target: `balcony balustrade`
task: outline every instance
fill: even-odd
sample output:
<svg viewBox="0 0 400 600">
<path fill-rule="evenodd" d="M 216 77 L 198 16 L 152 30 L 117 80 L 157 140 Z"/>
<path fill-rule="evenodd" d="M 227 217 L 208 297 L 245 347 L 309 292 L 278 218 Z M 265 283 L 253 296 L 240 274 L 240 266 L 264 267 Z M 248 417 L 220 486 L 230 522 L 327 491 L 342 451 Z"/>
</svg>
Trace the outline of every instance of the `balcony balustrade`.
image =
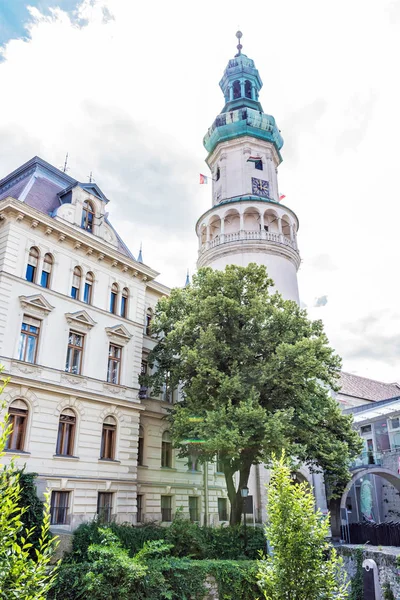
<svg viewBox="0 0 400 600">
<path fill-rule="evenodd" d="M 265 241 L 290 247 L 293 250 L 298 253 L 297 242 L 288 238 L 282 234 L 264 231 L 242 230 L 237 232 L 231 233 L 220 234 L 216 236 L 211 240 L 203 243 L 200 248 L 199 253 L 202 254 L 206 251 L 221 245 L 231 243 L 243 241 Z"/>
<path fill-rule="evenodd" d="M 350 465 L 350 470 L 352 471 L 366 468 L 370 468 L 378 466 L 383 466 L 384 458 L 384 454 L 381 452 L 365 451 L 360 454 Z"/>
</svg>

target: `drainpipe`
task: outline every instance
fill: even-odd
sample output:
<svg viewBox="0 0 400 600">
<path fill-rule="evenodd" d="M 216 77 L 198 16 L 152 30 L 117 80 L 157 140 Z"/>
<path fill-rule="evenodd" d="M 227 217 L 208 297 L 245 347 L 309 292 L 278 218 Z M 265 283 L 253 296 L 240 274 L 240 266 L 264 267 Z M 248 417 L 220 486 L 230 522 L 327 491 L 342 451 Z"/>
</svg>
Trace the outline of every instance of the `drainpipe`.
<svg viewBox="0 0 400 600">
<path fill-rule="evenodd" d="M 208 462 L 205 462 L 204 465 L 203 473 L 204 481 L 204 512 L 205 510 L 204 517 L 204 526 L 208 525 L 209 500 L 208 495 Z"/>
</svg>

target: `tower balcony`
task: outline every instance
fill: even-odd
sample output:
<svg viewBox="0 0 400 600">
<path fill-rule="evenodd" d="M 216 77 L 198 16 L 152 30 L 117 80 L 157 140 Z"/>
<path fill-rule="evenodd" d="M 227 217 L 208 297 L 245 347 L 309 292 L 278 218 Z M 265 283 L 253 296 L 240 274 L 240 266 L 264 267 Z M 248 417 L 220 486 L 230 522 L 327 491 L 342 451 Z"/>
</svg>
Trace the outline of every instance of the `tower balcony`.
<svg viewBox="0 0 400 600">
<path fill-rule="evenodd" d="M 218 252 L 231 253 L 248 251 L 251 252 L 261 251 L 284 255 L 295 263 L 297 269 L 300 264 L 300 257 L 296 239 L 291 239 L 280 233 L 270 232 L 263 230 L 259 231 L 251 230 L 242 230 L 230 233 L 221 233 L 209 240 L 200 242 L 198 262 L 198 266 L 200 267 L 208 264 L 212 255 Z"/>
</svg>

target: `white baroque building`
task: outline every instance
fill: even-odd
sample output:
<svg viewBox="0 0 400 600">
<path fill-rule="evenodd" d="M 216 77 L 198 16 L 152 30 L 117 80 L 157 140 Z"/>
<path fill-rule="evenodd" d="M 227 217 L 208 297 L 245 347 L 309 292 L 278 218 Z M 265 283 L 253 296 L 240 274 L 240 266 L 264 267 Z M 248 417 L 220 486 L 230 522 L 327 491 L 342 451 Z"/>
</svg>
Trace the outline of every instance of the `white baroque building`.
<svg viewBox="0 0 400 600">
<path fill-rule="evenodd" d="M 216 523 L 227 519 L 227 502 L 223 477 L 212 464 L 204 476 L 195 465 L 175 458 L 164 418 L 170 398 L 150 398 L 146 389 L 140 389 L 137 376 L 147 368 L 146 356 L 154 343 L 148 329 L 156 302 L 170 290 L 153 279 L 159 274 L 133 257 L 108 220 L 106 212 L 108 200 L 96 184 L 83 184 L 36 157 L 0 181 L 0 362 L 10 380 L 3 395 L 14 430 L 8 440 L 7 457 L 18 455 L 18 465 L 38 474 L 38 489 L 42 495 L 47 488 L 51 494 L 52 526 L 57 529 L 69 530 L 101 513 L 104 518 L 134 523 L 145 520 L 170 521 L 178 506 L 193 518 Z"/>
</svg>

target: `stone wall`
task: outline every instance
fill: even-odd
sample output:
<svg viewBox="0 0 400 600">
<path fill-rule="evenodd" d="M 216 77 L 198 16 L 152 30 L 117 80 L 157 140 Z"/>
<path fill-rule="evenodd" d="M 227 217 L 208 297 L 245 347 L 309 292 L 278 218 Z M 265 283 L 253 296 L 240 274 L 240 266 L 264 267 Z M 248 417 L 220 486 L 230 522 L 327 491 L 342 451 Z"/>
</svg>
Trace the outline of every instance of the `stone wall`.
<svg viewBox="0 0 400 600">
<path fill-rule="evenodd" d="M 378 568 L 380 585 L 382 590 L 384 590 L 384 585 L 388 583 L 393 593 L 396 600 L 400 600 L 400 570 L 397 564 L 397 560 L 400 555 L 400 548 L 350 545 L 344 545 L 336 547 L 338 554 L 342 556 L 344 560 L 344 566 L 351 581 L 356 572 L 356 549 L 363 548 L 363 560 L 367 559 L 371 559 L 375 561 Z"/>
</svg>

